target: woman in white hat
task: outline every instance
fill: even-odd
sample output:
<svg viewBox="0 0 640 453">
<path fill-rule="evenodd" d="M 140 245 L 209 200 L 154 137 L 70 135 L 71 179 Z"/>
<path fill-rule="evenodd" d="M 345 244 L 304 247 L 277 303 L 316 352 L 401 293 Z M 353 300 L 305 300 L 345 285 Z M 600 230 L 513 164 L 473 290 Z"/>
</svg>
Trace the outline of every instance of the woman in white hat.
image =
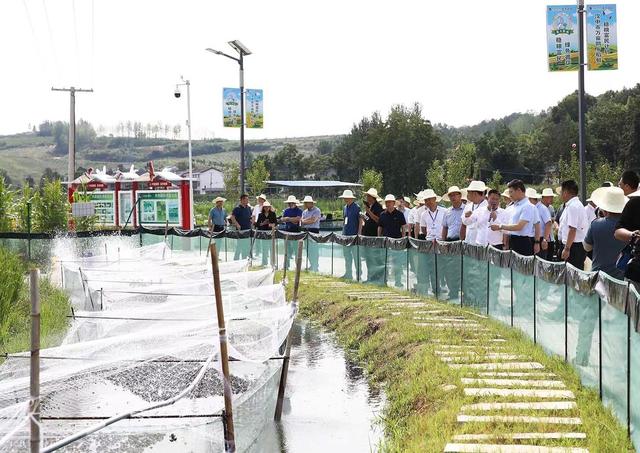
<svg viewBox="0 0 640 453">
<path fill-rule="evenodd" d="M 267 198 L 265 194 L 261 194 L 257 196 L 256 195 L 257 204 L 253 207 L 252 212 L 252 223 L 256 224 L 258 216 L 262 211 L 262 207 L 263 205 L 267 200 Z"/>
<path fill-rule="evenodd" d="M 363 222 L 360 215 L 361 213 L 360 207 L 355 201 L 355 197 L 352 191 L 347 189 L 338 198 L 344 199 L 343 214 L 344 223 L 343 227 L 342 234 L 346 236 L 355 236 L 360 234 Z M 353 272 L 354 264 L 353 247 L 344 246 L 346 247 L 342 247 L 345 264 L 345 273 L 341 278 L 353 280 Z"/>
<path fill-rule="evenodd" d="M 624 273 L 616 267 L 616 261 L 621 250 L 625 247 L 626 243 L 615 238 L 615 231 L 622 212 L 628 200 L 623 190 L 617 187 L 603 187 L 595 190 L 590 197 L 604 216 L 591 222 L 583 243 L 583 247 L 587 252 L 592 251 L 592 271 L 602 271 L 615 278 L 624 279 Z"/>
</svg>

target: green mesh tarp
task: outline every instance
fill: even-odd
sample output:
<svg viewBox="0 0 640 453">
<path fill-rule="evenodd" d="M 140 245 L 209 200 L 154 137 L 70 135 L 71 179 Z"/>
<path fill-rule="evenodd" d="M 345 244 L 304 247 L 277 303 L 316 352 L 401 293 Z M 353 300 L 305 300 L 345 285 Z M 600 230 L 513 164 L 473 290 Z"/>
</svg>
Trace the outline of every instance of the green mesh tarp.
<svg viewBox="0 0 640 453">
<path fill-rule="evenodd" d="M 487 296 L 487 262 L 476 259 L 466 255 L 463 260 L 463 306 L 470 307 L 478 311 L 486 312 Z"/>
<path fill-rule="evenodd" d="M 509 268 L 503 268 L 490 263 L 488 272 L 489 278 L 489 304 L 488 306 L 489 316 L 502 322 L 507 325 L 511 325 L 511 281 Z"/>
<path fill-rule="evenodd" d="M 353 281 L 359 281 L 359 265 L 360 261 L 359 256 L 359 247 L 357 244 L 357 237 L 353 236 L 344 236 L 335 234 L 333 238 L 333 276 L 347 279 Z"/>
<path fill-rule="evenodd" d="M 627 414 L 627 371 L 629 364 L 627 352 L 628 330 L 628 318 L 624 312 L 627 299 L 627 283 L 620 281 L 601 273 L 598 277 L 596 289 L 602 300 L 601 320 L 602 352 L 601 361 L 602 371 L 602 398 L 605 405 L 611 407 L 619 419 L 626 422 Z"/>
<path fill-rule="evenodd" d="M 565 288 L 564 284 L 566 267 L 564 263 L 554 263 L 536 258 L 535 262 L 534 271 L 536 278 L 536 293 L 535 297 L 536 313 L 536 340 L 547 352 L 564 357 L 565 353 Z"/>
<path fill-rule="evenodd" d="M 631 353 L 630 360 L 630 399 L 631 409 L 630 416 L 632 441 L 636 449 L 640 451 L 640 331 L 640 323 L 638 322 L 640 318 L 640 295 L 637 289 L 631 286 L 629 297 L 628 311 L 632 314 L 632 321 L 630 341 L 630 349 Z"/>
<path fill-rule="evenodd" d="M 359 237 L 360 251 L 360 265 L 361 273 L 360 278 L 362 282 L 385 286 L 387 253 L 388 249 L 384 246 L 386 238 L 382 237 Z"/>
<path fill-rule="evenodd" d="M 407 269 L 408 249 L 398 250 L 388 249 L 386 273 L 386 286 L 402 289 L 407 289 Z"/>
<path fill-rule="evenodd" d="M 438 242 L 437 244 L 437 261 L 439 282 L 438 294 L 439 300 L 445 300 L 453 304 L 460 304 L 460 294 L 462 282 L 462 242 Z"/>
<path fill-rule="evenodd" d="M 422 251 L 416 248 L 408 248 L 409 266 L 409 288 L 419 294 L 422 295 L 435 297 L 438 285 L 437 282 L 438 278 L 442 282 L 440 286 L 444 286 L 444 278 L 442 274 L 437 272 L 435 262 L 435 254 L 432 252 Z"/>
<path fill-rule="evenodd" d="M 332 235 L 330 234 L 322 236 L 323 235 L 309 234 L 306 240 L 306 269 L 310 271 L 326 275 L 332 275 L 332 261 L 333 243 L 331 240 Z"/>
<path fill-rule="evenodd" d="M 521 330 L 525 333 L 532 339 L 534 338 L 534 312 L 535 308 L 534 293 L 534 275 L 525 275 L 515 270 L 512 272 L 513 286 L 513 325 Z"/>
<path fill-rule="evenodd" d="M 592 387 L 598 387 L 599 383 L 599 302 L 598 294 L 584 294 L 580 293 L 570 286 L 567 291 L 568 296 L 567 309 L 567 351 L 568 359 L 579 372 L 583 384 Z"/>
<path fill-rule="evenodd" d="M 267 266 L 271 266 L 272 262 L 271 259 L 273 243 L 271 237 L 256 237 L 253 239 L 252 260 L 253 265 Z"/>
</svg>

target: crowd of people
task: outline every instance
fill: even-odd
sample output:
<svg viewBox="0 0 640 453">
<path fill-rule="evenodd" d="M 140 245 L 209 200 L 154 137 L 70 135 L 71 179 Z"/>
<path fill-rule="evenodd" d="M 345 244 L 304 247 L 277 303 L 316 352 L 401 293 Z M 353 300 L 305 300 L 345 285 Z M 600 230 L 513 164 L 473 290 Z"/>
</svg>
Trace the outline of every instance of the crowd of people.
<svg viewBox="0 0 640 453">
<path fill-rule="evenodd" d="M 483 181 L 471 181 L 466 189 L 451 185 L 442 197 L 429 188 L 416 193 L 413 202 L 410 197 L 388 194 L 382 199 L 375 188 L 367 189 L 360 207 L 352 190 L 346 190 L 338 197 L 344 201 L 342 235 L 350 236 L 401 238 L 406 237 L 430 241 L 458 241 L 512 251 L 525 256 L 537 255 L 547 261 L 566 261 L 582 271 L 590 260 L 591 270 L 601 270 L 616 278 L 624 279 L 627 262 L 638 253 L 635 243 L 640 235 L 640 204 L 639 177 L 634 171 L 625 171 L 616 186 L 608 181 L 593 192 L 585 205 L 580 201 L 578 184 L 573 180 L 563 181 L 557 189 L 545 188 L 540 192 L 517 179 L 509 182 L 504 193 L 486 186 Z M 254 208 L 249 206 L 249 196 L 242 195 L 239 203 L 228 217 L 223 205 L 226 200 L 218 196 L 209 216 L 209 228 L 214 232 L 225 230 L 226 222 L 240 230 L 271 230 L 277 228 L 289 232 L 319 232 L 322 213 L 311 196 L 305 196 L 301 202 L 293 194 L 284 201 L 287 206 L 279 217 L 265 195 L 261 193 Z M 346 278 L 352 274 L 353 258 L 345 253 Z M 555 210 L 554 202 L 559 196 L 560 202 Z"/>
</svg>

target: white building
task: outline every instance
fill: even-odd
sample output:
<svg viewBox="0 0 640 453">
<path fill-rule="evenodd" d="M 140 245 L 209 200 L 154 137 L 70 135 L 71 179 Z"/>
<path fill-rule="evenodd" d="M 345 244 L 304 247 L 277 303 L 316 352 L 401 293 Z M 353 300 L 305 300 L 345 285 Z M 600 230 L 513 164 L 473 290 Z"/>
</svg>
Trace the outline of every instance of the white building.
<svg viewBox="0 0 640 453">
<path fill-rule="evenodd" d="M 225 188 L 224 183 L 223 172 L 215 168 L 211 167 L 203 170 L 193 170 L 193 187 L 194 193 L 198 193 L 203 194 L 208 193 L 223 192 Z M 188 172 L 183 172 L 182 177 L 188 177 Z"/>
</svg>

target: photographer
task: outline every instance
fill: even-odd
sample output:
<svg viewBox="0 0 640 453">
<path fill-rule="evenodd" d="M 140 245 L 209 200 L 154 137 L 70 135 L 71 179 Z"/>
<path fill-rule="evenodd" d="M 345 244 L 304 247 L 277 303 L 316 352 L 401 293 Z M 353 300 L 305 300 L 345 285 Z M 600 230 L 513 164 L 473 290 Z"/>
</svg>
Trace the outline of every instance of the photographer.
<svg viewBox="0 0 640 453">
<path fill-rule="evenodd" d="M 636 241 L 640 236 L 640 197 L 630 197 L 629 202 L 625 205 L 624 209 L 616 226 L 615 234 L 615 238 L 625 243 L 631 243 L 633 238 L 635 244 L 631 253 L 631 259 L 628 264 L 624 277 L 635 283 L 637 287 L 640 286 L 640 247 Z"/>
</svg>

